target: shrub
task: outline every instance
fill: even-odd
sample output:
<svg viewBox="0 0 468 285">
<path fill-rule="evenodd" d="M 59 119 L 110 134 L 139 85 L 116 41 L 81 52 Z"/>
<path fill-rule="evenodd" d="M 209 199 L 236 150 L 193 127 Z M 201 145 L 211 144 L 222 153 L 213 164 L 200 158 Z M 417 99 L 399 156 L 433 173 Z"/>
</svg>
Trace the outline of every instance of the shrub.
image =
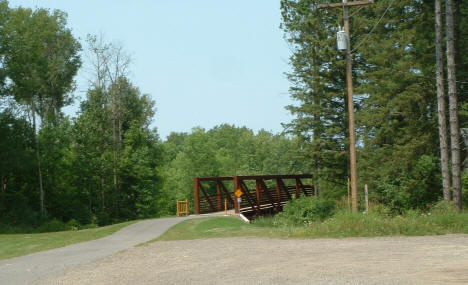
<svg viewBox="0 0 468 285">
<path fill-rule="evenodd" d="M 64 231 L 69 230 L 69 226 L 65 223 L 61 221 L 56 219 L 52 219 L 43 223 L 43 224 L 38 227 L 36 231 L 39 232 L 53 232 Z"/>
<path fill-rule="evenodd" d="M 453 202 L 447 202 L 442 200 L 433 205 L 430 209 L 431 213 L 435 215 L 455 215 L 456 213 L 455 208 Z"/>
<path fill-rule="evenodd" d="M 463 171 L 462 174 L 462 194 L 463 208 L 468 208 L 468 172 Z"/>
<path fill-rule="evenodd" d="M 312 223 L 318 221 L 324 220 L 332 215 L 336 204 L 332 201 L 321 197 L 314 197 L 302 197 L 298 199 L 294 199 L 288 202 L 284 207 L 284 211 L 276 216 L 276 222 L 289 225 L 307 225 Z"/>
<path fill-rule="evenodd" d="M 77 220 L 73 219 L 72 219 L 68 221 L 66 225 L 67 226 L 67 230 L 77 230 L 81 229 L 81 225 L 80 224 Z"/>
</svg>

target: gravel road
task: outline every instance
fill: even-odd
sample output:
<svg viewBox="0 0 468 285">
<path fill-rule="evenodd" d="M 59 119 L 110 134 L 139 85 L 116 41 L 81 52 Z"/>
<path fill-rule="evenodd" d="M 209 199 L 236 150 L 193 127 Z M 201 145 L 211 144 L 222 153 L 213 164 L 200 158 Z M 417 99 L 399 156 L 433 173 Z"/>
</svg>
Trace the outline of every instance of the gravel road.
<svg viewBox="0 0 468 285">
<path fill-rule="evenodd" d="M 327 239 L 316 239 L 306 240 L 292 239 L 288 240 L 261 238 L 235 238 L 176 241 L 161 241 L 130 249 L 88 264 L 75 267 L 67 272 L 42 281 L 37 284 L 223 284 L 468 284 L 468 235 L 445 235 L 441 236 Z"/>
<path fill-rule="evenodd" d="M 177 218 L 169 218 L 145 220 L 126 227 L 109 236 L 96 240 L 74 244 L 64 247 L 0 261 L 0 284 L 5 285 L 31 284 L 35 281 L 46 276 L 53 274 L 58 274 L 71 267 L 82 264 L 86 264 L 98 259 L 114 254 L 120 251 L 155 238 L 162 234 L 169 228 L 183 220 L 188 219 L 193 217 L 181 217 Z"/>
</svg>

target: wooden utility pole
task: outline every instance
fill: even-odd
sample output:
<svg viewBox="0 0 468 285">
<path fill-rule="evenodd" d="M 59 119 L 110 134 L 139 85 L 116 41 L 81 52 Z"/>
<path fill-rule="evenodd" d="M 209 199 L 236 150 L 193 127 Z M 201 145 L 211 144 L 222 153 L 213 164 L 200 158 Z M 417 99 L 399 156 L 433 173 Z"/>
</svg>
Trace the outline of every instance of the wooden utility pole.
<svg viewBox="0 0 468 285">
<path fill-rule="evenodd" d="M 349 128 L 350 166 L 352 211 L 357 213 L 357 171 L 356 160 L 355 139 L 354 116 L 353 88 L 352 77 L 352 69 L 351 46 L 350 38 L 349 17 L 349 7 L 369 5 L 373 3 L 373 0 L 347 2 L 349 0 L 343 0 L 343 3 L 323 4 L 317 6 L 318 9 L 338 8 L 342 8 L 343 12 L 344 30 L 346 34 L 346 39 L 347 43 L 346 50 L 346 70 L 347 92 Z"/>
</svg>

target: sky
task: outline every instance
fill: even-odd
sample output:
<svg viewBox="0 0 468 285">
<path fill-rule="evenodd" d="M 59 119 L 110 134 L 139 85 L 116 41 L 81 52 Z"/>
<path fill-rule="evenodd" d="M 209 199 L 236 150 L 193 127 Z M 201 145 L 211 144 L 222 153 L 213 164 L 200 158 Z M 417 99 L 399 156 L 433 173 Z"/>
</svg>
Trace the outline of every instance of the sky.
<svg viewBox="0 0 468 285">
<path fill-rule="evenodd" d="M 291 121 L 292 117 L 284 107 L 293 103 L 288 93 L 289 83 L 285 75 L 289 70 L 288 61 L 290 51 L 279 27 L 281 20 L 279 0 L 243 0 L 231 1 L 209 0 L 141 0 L 135 1 L 119 0 L 9 0 L 10 7 L 18 7 L 60 9 L 68 14 L 68 26 L 86 49 L 85 39 L 87 34 L 103 34 L 106 41 L 118 43 L 132 56 L 130 80 L 144 93 L 150 95 L 156 103 L 156 113 L 152 125 L 163 139 L 172 132 L 188 132 L 197 126 L 208 129 L 223 123 L 245 126 L 256 131 L 263 129 L 277 133 L 283 130 L 281 124 Z M 83 67 L 77 75 L 76 103 L 64 109 L 67 114 L 74 116 L 78 110 L 78 102 L 84 99 L 91 75 Z M 85 67 L 87 59 L 83 56 Z"/>
</svg>

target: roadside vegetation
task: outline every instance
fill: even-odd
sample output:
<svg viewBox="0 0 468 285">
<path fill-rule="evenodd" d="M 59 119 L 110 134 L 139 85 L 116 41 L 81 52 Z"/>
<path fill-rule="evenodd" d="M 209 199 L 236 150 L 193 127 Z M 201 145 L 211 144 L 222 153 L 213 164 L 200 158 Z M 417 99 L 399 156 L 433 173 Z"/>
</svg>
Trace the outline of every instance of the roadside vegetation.
<svg viewBox="0 0 468 285">
<path fill-rule="evenodd" d="M 18 234 L 0 234 L 0 260 L 29 254 L 32 253 L 61 247 L 72 244 L 101 238 L 111 234 L 135 222 L 133 221 L 132 221 L 96 228 L 91 228 L 80 230 L 76 230 L 56 232 L 40 233 Z"/>
<path fill-rule="evenodd" d="M 424 210 L 409 210 L 403 213 L 396 213 L 381 205 L 374 205 L 369 212 L 352 213 L 339 202 L 337 206 L 323 198 L 308 197 L 294 200 L 287 204 L 283 212 L 272 217 L 259 218 L 248 224 L 238 219 L 230 217 L 223 217 L 188 220 L 175 226 L 156 240 L 174 240 L 208 238 L 237 237 L 303 238 L 324 238 L 390 236 L 403 235 L 407 236 L 424 235 L 435 235 L 457 233 L 468 233 L 468 212 L 456 213 L 452 204 L 444 202 L 440 202 Z"/>
<path fill-rule="evenodd" d="M 337 16 L 315 7 L 323 0 L 280 0 L 281 28 L 292 52 L 289 62 L 290 95 L 293 103 L 286 107 L 293 117 L 280 134 L 222 123 L 209 129 L 194 126 L 191 132 L 173 132 L 163 140 L 152 126 L 155 119 L 156 105 L 150 94 L 146 94 L 131 79 L 131 58 L 123 46 L 92 35 L 82 40 L 76 37 L 67 22 L 67 13 L 57 10 L 18 7 L 0 0 L 0 233 L 25 233 L 80 229 L 90 224 L 102 226 L 130 220 L 175 215 L 175 200 L 188 200 L 193 211 L 193 177 L 309 173 L 315 177 L 306 184 L 314 185 L 319 194 L 338 202 L 347 192 L 349 148 L 344 54 L 334 50 L 337 27 Z M 292 201 L 283 214 L 258 220 L 255 224 L 236 230 L 286 232 L 295 236 L 359 236 L 461 232 L 466 231 L 466 212 L 458 216 L 447 206 L 429 206 L 442 199 L 448 201 L 453 197 L 458 209 L 468 206 L 468 171 L 458 175 L 468 155 L 468 83 L 468 44 L 468 0 L 459 0 L 455 30 L 457 51 L 456 63 L 452 69 L 463 84 L 451 84 L 450 101 L 452 113 L 458 108 L 459 128 L 450 127 L 451 144 L 462 149 L 442 147 L 439 141 L 439 119 L 448 119 L 437 108 L 439 98 L 449 97 L 436 91 L 434 31 L 435 6 L 429 1 L 381 0 L 365 8 L 353 17 L 353 34 L 367 36 L 351 38 L 354 49 L 355 97 L 357 147 L 358 189 L 368 186 L 370 199 L 375 202 L 368 214 L 350 214 L 346 208 L 327 201 Z M 203 226 L 207 226 L 212 236 L 232 234 L 236 226 L 224 227 L 192 221 L 185 223 L 205 233 Z M 89 82 L 81 96 L 77 96 L 75 77 L 81 68 Z M 64 113 L 64 108 L 79 103 L 78 113 L 72 117 Z M 464 130 L 463 143 L 458 144 L 458 129 Z M 440 153 L 452 151 L 452 158 L 443 160 Z M 216 184 L 206 188 L 208 194 L 217 193 Z M 448 174 L 448 161 L 452 162 L 452 179 Z M 455 125 L 457 114 L 451 114 L 449 121 Z"/>
</svg>

